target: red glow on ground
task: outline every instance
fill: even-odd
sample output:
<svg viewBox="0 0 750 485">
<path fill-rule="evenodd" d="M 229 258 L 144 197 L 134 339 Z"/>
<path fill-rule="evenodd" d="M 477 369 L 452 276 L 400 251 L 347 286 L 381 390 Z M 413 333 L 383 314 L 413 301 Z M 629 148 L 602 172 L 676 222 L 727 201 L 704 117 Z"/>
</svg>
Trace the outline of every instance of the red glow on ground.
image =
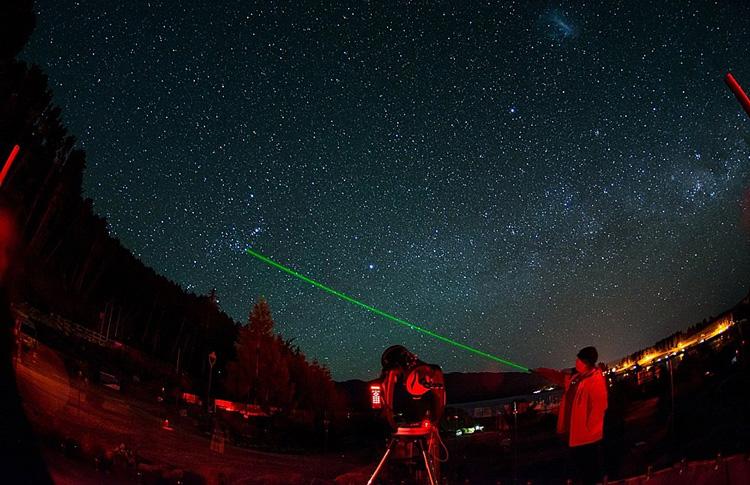
<svg viewBox="0 0 750 485">
<path fill-rule="evenodd" d="M 725 77 L 725 81 L 726 83 L 735 95 L 742 106 L 746 113 L 750 116 L 750 99 L 747 95 L 734 77 L 731 73 L 727 73 Z"/>
<path fill-rule="evenodd" d="M 2 172 L 0 172 L 0 187 L 2 186 L 11 166 L 17 155 L 20 150 L 19 145 L 14 145 L 12 150 L 3 167 Z"/>
</svg>

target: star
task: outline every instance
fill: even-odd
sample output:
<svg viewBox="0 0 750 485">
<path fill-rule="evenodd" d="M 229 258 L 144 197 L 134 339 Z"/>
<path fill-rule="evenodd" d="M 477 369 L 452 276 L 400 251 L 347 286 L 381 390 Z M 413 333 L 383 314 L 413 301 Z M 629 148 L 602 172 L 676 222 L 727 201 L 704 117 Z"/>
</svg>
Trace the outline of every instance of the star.
<svg viewBox="0 0 750 485">
<path fill-rule="evenodd" d="M 530 366 L 559 367 L 570 361 L 570 349 L 595 344 L 604 360 L 618 358 L 729 307 L 748 292 L 750 268 L 747 228 L 737 223 L 750 178 L 746 118 L 712 66 L 731 66 L 735 73 L 750 72 L 750 58 L 737 48 L 736 32 L 750 31 L 750 15 L 733 15 L 735 9 L 704 3 L 692 9 L 689 19 L 666 3 L 649 3 L 649 15 L 642 15 L 643 2 L 557 7 L 517 1 L 468 6 L 460 1 L 410 13 L 357 5 L 312 4 L 303 9 L 259 8 L 250 1 L 210 10 L 196 0 L 118 8 L 111 2 L 88 2 L 85 8 L 68 9 L 64 1 L 36 0 L 37 27 L 21 57 L 43 68 L 69 131 L 86 151 L 83 194 L 106 221 L 107 231 L 156 272 L 199 295 L 216 288 L 222 310 L 242 324 L 258 295 L 267 297 L 280 333 L 310 356 L 328 364 L 335 379 L 370 379 L 385 346 L 402 343 L 448 371 L 502 370 L 344 303 L 247 256 L 248 247 L 364 302 L 451 338 Z"/>
</svg>

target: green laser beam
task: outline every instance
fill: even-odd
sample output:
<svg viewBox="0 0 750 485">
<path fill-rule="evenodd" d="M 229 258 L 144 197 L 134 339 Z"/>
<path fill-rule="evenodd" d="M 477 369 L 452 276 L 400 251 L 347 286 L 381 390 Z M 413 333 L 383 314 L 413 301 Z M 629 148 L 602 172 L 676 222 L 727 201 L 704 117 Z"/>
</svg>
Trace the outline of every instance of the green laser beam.
<svg viewBox="0 0 750 485">
<path fill-rule="evenodd" d="M 309 278 L 248 248 L 247 247 L 246 252 L 269 265 L 281 270 L 295 277 L 327 292 L 341 299 L 358 306 L 408 328 L 423 333 L 443 342 L 447 343 L 480 356 L 503 364 L 510 367 L 526 372 L 530 371 L 528 368 L 456 341 L 411 323 L 372 306 L 366 304 L 347 295 Z"/>
</svg>

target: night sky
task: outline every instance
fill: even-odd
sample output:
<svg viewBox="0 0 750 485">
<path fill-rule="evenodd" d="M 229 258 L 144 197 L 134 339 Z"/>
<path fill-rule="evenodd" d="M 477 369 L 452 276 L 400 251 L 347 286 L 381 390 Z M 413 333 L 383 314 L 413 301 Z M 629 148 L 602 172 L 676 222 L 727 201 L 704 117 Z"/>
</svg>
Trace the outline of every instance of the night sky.
<svg viewBox="0 0 750 485">
<path fill-rule="evenodd" d="M 67 124 L 89 156 L 84 191 L 110 223 L 110 231 L 146 263 L 190 291 L 206 294 L 216 286 L 222 309 L 242 322 L 259 294 L 268 298 L 280 333 L 329 367 L 336 379 L 375 377 L 383 348 L 400 342 L 447 371 L 499 370 L 503 367 L 407 330 L 297 280 L 243 253 L 247 246 L 369 304 L 460 341 L 528 366 L 570 366 L 579 347 L 597 345 L 603 360 L 616 359 L 736 304 L 750 289 L 750 233 L 741 225 L 743 193 L 750 187 L 750 122 L 722 80 L 728 70 L 750 89 L 750 2 L 740 1 L 497 2 L 325 2 L 326 6 L 239 1 L 87 1 L 37 0 L 38 27 L 22 57 L 45 68 Z"/>
</svg>

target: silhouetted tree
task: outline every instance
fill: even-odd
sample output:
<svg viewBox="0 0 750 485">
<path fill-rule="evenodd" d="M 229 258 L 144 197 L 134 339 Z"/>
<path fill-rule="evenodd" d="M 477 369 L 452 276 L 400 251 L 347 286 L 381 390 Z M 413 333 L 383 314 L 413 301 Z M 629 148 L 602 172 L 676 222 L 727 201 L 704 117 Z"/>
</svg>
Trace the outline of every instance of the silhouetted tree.
<svg viewBox="0 0 750 485">
<path fill-rule="evenodd" d="M 95 213 L 93 201 L 83 197 L 82 181 L 87 155 L 75 147 L 76 141 L 63 125 L 61 109 L 53 104 L 47 77 L 40 68 L 14 59 L 29 37 L 34 24 L 32 1 L 0 2 L 0 156 L 4 157 L 16 143 L 22 148 L 2 187 L 3 195 L 17 205 L 24 250 L 24 275 L 20 293 L 27 302 L 41 310 L 62 315 L 94 330 L 101 328 L 99 316 L 105 307 L 117 308 L 118 338 L 143 355 L 164 363 L 158 368 L 175 369 L 178 354 L 181 369 L 194 377 L 194 383 L 208 377 L 207 354 L 216 350 L 218 368 L 231 367 L 225 386 L 241 399 L 287 410 L 303 409 L 326 415 L 335 395 L 329 371 L 317 363 L 309 363 L 299 349 L 274 334 L 274 324 L 268 302 L 262 298 L 253 306 L 246 326 L 242 326 L 223 312 L 217 303 L 215 290 L 209 296 L 190 293 L 145 265 L 109 233 L 106 220 Z"/>
<path fill-rule="evenodd" d="M 330 418 L 344 408 L 337 395 L 329 370 L 315 361 L 309 363 L 300 349 L 273 332 L 274 324 L 268 302 L 262 298 L 253 306 L 247 325 L 239 330 L 237 345 L 237 357 L 229 366 L 228 389 L 235 396 L 249 403 L 255 403 L 267 407 L 280 407 L 284 412 L 308 411 L 321 418 L 325 416 Z"/>
<path fill-rule="evenodd" d="M 268 303 L 264 298 L 260 298 L 251 311 L 248 324 L 239 331 L 236 354 L 237 358 L 229 367 L 228 385 L 234 394 L 250 403 L 259 404 L 268 407 L 279 407 L 288 408 L 292 397 L 290 382 L 289 363 L 285 356 L 283 342 L 280 337 L 273 334 L 273 321 Z"/>
<path fill-rule="evenodd" d="M 274 324 L 271 314 L 269 304 L 262 296 L 253 307 L 248 319 L 248 328 L 254 335 L 263 336 L 272 336 Z"/>
<path fill-rule="evenodd" d="M 144 265 L 109 234 L 106 221 L 94 213 L 93 202 L 82 197 L 82 182 L 86 159 L 85 153 L 74 148 L 75 140 L 61 123 L 61 111 L 53 105 L 46 77 L 40 69 L 12 59 L 0 61 L 0 150 L 4 156 L 14 144 L 21 145 L 21 150 L 2 188 L 4 194 L 18 206 L 24 250 L 25 274 L 21 294 L 31 305 L 66 316 L 94 329 L 99 329 L 99 314 L 106 304 L 117 304 L 119 314 L 118 336 L 127 343 L 143 350 L 160 360 L 174 361 L 179 351 L 182 367 L 197 376 L 205 375 L 204 355 L 209 347 L 217 351 L 225 362 L 233 358 L 237 324 L 216 305 L 209 304 L 206 298 L 189 293 Z"/>
</svg>

